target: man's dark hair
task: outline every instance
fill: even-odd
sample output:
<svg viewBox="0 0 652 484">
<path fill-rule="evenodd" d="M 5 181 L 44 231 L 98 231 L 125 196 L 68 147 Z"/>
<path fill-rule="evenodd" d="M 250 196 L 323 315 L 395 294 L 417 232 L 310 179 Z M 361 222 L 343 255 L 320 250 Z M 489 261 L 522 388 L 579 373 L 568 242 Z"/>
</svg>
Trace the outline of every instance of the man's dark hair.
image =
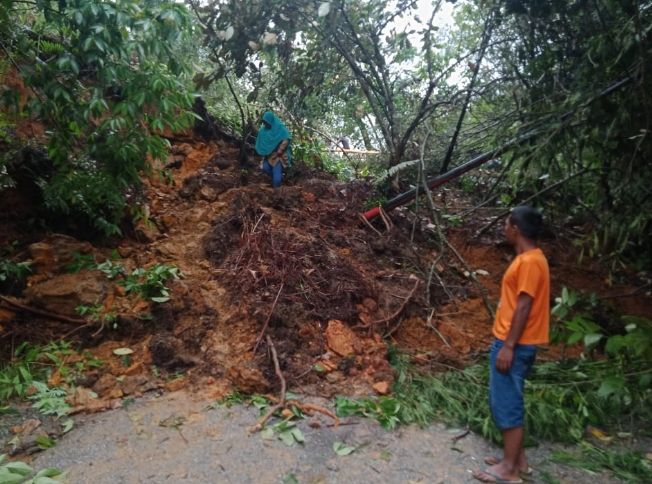
<svg viewBox="0 0 652 484">
<path fill-rule="evenodd" d="M 540 212 L 531 206 L 522 205 L 513 208 L 510 214 L 510 223 L 516 226 L 524 237 L 535 240 L 539 237 L 543 227 L 543 218 Z"/>
</svg>

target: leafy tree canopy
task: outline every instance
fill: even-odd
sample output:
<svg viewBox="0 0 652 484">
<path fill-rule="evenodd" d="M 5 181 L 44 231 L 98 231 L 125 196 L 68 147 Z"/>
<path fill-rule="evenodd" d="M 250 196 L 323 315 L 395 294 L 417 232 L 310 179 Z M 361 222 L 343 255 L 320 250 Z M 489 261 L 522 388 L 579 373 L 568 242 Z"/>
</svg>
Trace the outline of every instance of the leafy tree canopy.
<svg viewBox="0 0 652 484">
<path fill-rule="evenodd" d="M 33 180 L 42 188 L 44 203 L 50 211 L 89 222 L 106 234 L 116 233 L 125 208 L 125 189 L 139 183 L 139 172 L 149 167 L 149 160 L 164 157 L 168 143 L 161 135 L 166 128 L 175 131 L 189 125 L 192 96 L 183 81 L 186 70 L 174 51 L 190 28 L 190 17 L 183 6 L 171 1 L 150 1 L 120 0 L 105 2 L 92 0 L 44 1 L 22 1 L 4 0 L 0 26 L 5 61 L 19 70 L 32 95 L 27 106 L 21 106 L 18 99 L 9 99 L 11 92 L 6 93 L 5 99 L 13 102 L 14 106 L 38 117 L 49 129 L 47 144 L 48 162 L 38 168 Z"/>
</svg>

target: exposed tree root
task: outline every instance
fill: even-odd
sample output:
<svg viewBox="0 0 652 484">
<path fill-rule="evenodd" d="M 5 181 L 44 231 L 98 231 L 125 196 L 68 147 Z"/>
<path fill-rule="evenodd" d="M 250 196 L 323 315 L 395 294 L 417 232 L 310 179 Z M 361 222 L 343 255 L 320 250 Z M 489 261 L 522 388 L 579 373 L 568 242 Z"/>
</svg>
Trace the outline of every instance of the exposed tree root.
<svg viewBox="0 0 652 484">
<path fill-rule="evenodd" d="M 281 389 L 279 398 L 269 397 L 271 401 L 277 401 L 277 403 L 271 407 L 265 415 L 259 419 L 257 423 L 249 429 L 249 433 L 254 433 L 263 429 L 270 418 L 279 411 L 292 407 L 296 407 L 304 414 L 311 415 L 315 412 L 323 414 L 333 419 L 337 427 L 339 420 L 333 412 L 321 406 L 313 404 L 300 402 L 296 400 L 286 400 L 286 389 L 287 391 L 286 381 L 281 370 L 276 349 L 270 336 L 266 335 L 266 341 L 270 349 L 275 368 L 275 372 L 281 383 Z"/>
<path fill-rule="evenodd" d="M 35 308 L 25 305 L 5 296 L 0 296 L 0 301 L 11 307 L 43 317 L 74 324 L 81 324 L 85 325 L 88 324 L 88 320 L 77 318 L 73 318 L 63 315 Z"/>
</svg>

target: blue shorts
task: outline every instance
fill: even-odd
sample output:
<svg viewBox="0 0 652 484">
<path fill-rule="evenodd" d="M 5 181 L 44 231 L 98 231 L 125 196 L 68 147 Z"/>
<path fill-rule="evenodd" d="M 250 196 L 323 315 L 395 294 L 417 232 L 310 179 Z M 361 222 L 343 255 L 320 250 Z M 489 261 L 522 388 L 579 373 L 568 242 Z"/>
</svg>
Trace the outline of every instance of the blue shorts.
<svg viewBox="0 0 652 484">
<path fill-rule="evenodd" d="M 512 365 L 508 373 L 502 373 L 497 370 L 495 365 L 497 354 L 504 344 L 502 340 L 495 339 L 491 346 L 490 353 L 490 368 L 489 401 L 492 414 L 496 426 L 501 430 L 524 426 L 525 413 L 524 402 L 524 388 L 525 380 L 529 374 L 535 360 L 537 349 L 537 345 L 527 345 L 517 344 L 514 348 L 514 353 Z"/>
</svg>

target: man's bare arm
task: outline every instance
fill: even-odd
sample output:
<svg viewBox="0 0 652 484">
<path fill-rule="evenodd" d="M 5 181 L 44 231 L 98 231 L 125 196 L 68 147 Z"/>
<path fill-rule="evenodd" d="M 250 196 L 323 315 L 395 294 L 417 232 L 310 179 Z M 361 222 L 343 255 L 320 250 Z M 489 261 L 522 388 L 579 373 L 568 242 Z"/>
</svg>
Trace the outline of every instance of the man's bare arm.
<svg viewBox="0 0 652 484">
<path fill-rule="evenodd" d="M 504 373 L 508 372 L 511 367 L 513 358 L 513 350 L 524 331 L 533 303 L 533 297 L 526 293 L 522 292 L 518 296 L 517 303 L 512 320 L 508 335 L 504 342 L 504 345 L 498 353 L 496 361 L 496 368 L 500 371 Z"/>
</svg>

